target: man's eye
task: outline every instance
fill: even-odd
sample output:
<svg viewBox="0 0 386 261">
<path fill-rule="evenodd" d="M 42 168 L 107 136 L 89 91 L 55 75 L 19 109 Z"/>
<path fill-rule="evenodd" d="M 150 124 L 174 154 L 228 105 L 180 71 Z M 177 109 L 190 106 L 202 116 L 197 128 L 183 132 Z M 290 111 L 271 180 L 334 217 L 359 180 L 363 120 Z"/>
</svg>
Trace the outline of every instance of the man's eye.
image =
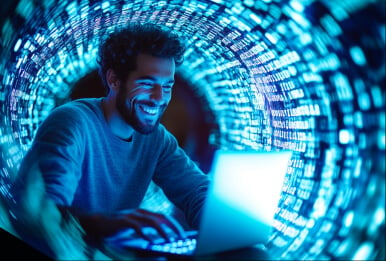
<svg viewBox="0 0 386 261">
<path fill-rule="evenodd" d="M 152 87 L 154 85 L 152 83 L 148 82 L 143 82 L 139 83 L 139 85 L 148 87 Z"/>
<path fill-rule="evenodd" d="M 171 90 L 173 86 L 171 85 L 166 85 L 162 87 L 166 90 Z"/>
</svg>

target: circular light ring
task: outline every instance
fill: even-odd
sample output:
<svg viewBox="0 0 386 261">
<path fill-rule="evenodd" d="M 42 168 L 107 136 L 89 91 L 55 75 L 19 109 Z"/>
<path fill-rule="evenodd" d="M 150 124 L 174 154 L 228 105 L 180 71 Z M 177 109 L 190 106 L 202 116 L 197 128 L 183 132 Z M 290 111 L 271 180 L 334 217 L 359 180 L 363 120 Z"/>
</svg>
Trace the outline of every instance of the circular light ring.
<svg viewBox="0 0 386 261">
<path fill-rule="evenodd" d="M 384 1 L 310 1 L 306 2 L 256 1 L 131 1 L 127 3 L 120 1 L 101 2 L 97 1 L 62 1 L 58 4 L 47 0 L 37 4 L 32 1 L 20 1 L 14 13 L 2 24 L 2 46 L 0 68 L 1 85 L 0 106 L 3 116 L 1 120 L 2 180 L 10 178 L 28 147 L 39 124 L 54 107 L 66 101 L 72 85 L 95 67 L 96 49 L 101 39 L 109 32 L 131 21 L 152 22 L 163 24 L 187 36 L 189 46 L 185 61 L 178 73 L 187 80 L 215 117 L 213 122 L 216 127 L 209 142 L 221 148 L 271 150 L 291 148 L 295 153 L 288 170 L 275 222 L 275 230 L 267 246 L 273 257 L 283 259 L 333 259 L 338 258 L 359 259 L 374 258 L 380 251 L 385 236 L 379 230 L 384 227 L 385 143 L 385 102 Z M 5 185 L 2 194 L 7 195 Z"/>
</svg>

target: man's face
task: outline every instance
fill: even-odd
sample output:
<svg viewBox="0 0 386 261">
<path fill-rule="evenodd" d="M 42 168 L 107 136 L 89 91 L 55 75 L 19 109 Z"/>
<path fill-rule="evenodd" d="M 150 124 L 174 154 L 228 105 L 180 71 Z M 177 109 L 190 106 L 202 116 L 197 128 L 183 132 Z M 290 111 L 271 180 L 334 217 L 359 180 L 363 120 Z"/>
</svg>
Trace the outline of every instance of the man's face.
<svg viewBox="0 0 386 261">
<path fill-rule="evenodd" d="M 136 70 L 130 73 L 126 82 L 122 83 L 117 94 L 117 108 L 123 119 L 136 130 L 144 134 L 150 133 L 157 127 L 164 112 L 171 99 L 172 87 L 174 83 L 175 65 L 173 58 L 160 58 L 145 54 L 139 54 L 137 58 L 137 66 Z"/>
</svg>

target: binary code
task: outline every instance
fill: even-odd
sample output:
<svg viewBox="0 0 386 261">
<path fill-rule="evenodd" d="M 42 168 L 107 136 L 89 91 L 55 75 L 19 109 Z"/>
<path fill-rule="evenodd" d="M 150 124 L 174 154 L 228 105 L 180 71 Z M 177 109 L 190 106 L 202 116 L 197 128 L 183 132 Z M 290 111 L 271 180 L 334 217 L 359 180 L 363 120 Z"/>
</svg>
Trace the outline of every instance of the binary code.
<svg viewBox="0 0 386 261">
<path fill-rule="evenodd" d="M 210 112 L 212 130 L 206 142 L 216 148 L 240 150 L 263 150 L 267 151 L 288 149 L 294 152 L 288 168 L 275 218 L 274 230 L 266 246 L 273 258 L 286 260 L 337 259 L 363 260 L 384 257 L 385 191 L 385 1 L 352 0 L 326 1 L 302 0 L 282 1 L 276 0 L 256 1 L 196 0 L 192 1 L 174 0 L 152 1 L 139 0 L 127 1 L 55 1 L 49 0 L 37 1 L 21 0 L 1 24 L 0 75 L 0 127 L 1 176 L 0 191 L 3 197 L 13 199 L 7 191 L 20 162 L 31 143 L 39 125 L 53 108 L 68 101 L 73 85 L 96 68 L 97 47 L 106 34 L 131 22 L 151 22 L 166 25 L 186 38 L 187 46 L 185 60 L 176 73 L 189 84 L 195 96 L 201 100 L 204 111 Z M 265 175 L 257 170 L 255 175 Z"/>
</svg>

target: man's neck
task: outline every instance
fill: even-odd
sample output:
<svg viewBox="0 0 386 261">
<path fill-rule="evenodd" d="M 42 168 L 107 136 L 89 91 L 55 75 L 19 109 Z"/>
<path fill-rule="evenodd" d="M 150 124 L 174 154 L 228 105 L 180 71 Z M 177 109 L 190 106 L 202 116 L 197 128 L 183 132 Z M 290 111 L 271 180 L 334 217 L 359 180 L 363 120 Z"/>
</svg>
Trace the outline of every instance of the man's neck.
<svg viewBox="0 0 386 261">
<path fill-rule="evenodd" d="M 118 137 L 126 141 L 131 141 L 134 131 L 134 129 L 128 124 L 123 120 L 116 108 L 114 100 L 108 97 L 104 98 L 103 97 L 101 104 L 104 116 L 107 123 L 110 127 L 111 131 Z"/>
</svg>

